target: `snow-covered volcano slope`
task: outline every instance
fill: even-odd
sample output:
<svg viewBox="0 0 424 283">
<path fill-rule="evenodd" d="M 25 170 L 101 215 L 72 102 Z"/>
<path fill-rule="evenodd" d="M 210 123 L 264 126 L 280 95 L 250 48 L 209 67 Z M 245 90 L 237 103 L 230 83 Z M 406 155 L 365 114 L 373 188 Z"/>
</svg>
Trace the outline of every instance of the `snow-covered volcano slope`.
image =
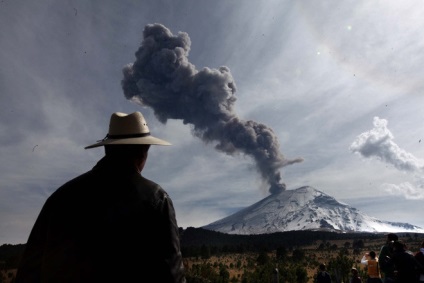
<svg viewBox="0 0 424 283">
<path fill-rule="evenodd" d="M 312 187 L 307 186 L 292 190 L 287 190 L 277 194 L 273 194 L 254 204 L 242 210 L 220 220 L 214 222 L 202 227 L 202 228 L 230 234 L 259 234 L 298 230 L 327 230 L 345 232 L 409 232 L 424 233 L 423 228 L 406 223 L 402 223 L 383 221 L 371 217 L 348 205 L 340 202 L 334 198 Z"/>
</svg>

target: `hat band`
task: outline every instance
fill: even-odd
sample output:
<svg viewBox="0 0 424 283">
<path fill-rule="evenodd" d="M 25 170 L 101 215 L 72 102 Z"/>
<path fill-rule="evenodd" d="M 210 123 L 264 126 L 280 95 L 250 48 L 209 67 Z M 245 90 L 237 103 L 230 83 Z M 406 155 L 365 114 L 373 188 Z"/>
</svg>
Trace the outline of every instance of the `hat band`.
<svg viewBox="0 0 424 283">
<path fill-rule="evenodd" d="M 111 135 L 107 134 L 102 140 L 98 140 L 97 142 L 103 142 L 107 140 L 108 139 L 123 139 L 132 138 L 143 137 L 150 136 L 150 132 L 146 133 L 133 134 L 119 135 Z"/>
<path fill-rule="evenodd" d="M 150 136 L 150 132 L 146 133 L 133 134 L 117 135 L 111 135 L 107 134 L 106 139 L 121 139 L 132 138 L 143 137 Z"/>
</svg>

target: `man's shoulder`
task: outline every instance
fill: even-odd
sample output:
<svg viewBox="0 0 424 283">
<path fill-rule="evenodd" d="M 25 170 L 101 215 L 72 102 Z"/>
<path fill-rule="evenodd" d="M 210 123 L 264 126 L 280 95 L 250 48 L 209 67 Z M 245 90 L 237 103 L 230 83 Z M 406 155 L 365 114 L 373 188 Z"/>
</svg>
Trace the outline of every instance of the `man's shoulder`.
<svg viewBox="0 0 424 283">
<path fill-rule="evenodd" d="M 383 251 L 388 251 L 389 250 L 389 246 L 390 245 L 386 244 L 382 246 L 380 250 Z"/>
<path fill-rule="evenodd" d="M 327 277 L 328 282 L 331 282 L 331 278 L 330 273 L 327 272 L 326 275 L 326 279 Z"/>
<path fill-rule="evenodd" d="M 331 278 L 330 274 L 326 271 L 324 272 L 319 272 L 317 276 L 319 278 Z"/>
<path fill-rule="evenodd" d="M 405 251 L 401 251 L 403 252 L 398 252 L 393 254 L 393 258 L 398 262 L 411 262 L 414 257 L 414 255 L 412 255 L 409 253 Z"/>
<path fill-rule="evenodd" d="M 142 193 L 155 195 L 158 197 L 163 198 L 168 197 L 168 195 L 166 191 L 157 183 L 140 175 L 137 175 L 137 179 L 136 183 L 137 187 L 137 190 Z"/>
<path fill-rule="evenodd" d="M 93 180 L 93 176 L 92 171 L 91 169 L 90 171 L 86 172 L 71 179 L 66 182 L 61 186 L 57 189 L 60 190 L 64 189 L 68 187 L 72 187 L 80 185 L 82 183 L 88 182 Z"/>
<path fill-rule="evenodd" d="M 390 247 L 386 244 L 387 245 L 383 245 L 380 250 L 378 258 L 384 257 L 390 253 Z"/>
<path fill-rule="evenodd" d="M 90 169 L 90 171 L 84 173 L 73 178 L 69 180 L 64 183 L 52 193 L 51 197 L 69 193 L 71 192 L 75 193 L 78 189 L 82 189 L 84 188 L 83 184 L 87 184 L 92 182 L 93 178 Z"/>
</svg>

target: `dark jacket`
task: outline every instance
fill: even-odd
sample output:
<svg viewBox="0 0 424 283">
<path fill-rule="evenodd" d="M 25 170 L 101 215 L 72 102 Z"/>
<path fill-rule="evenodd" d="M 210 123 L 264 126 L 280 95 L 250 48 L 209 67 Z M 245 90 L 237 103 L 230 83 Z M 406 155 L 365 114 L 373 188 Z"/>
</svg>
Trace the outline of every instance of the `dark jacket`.
<svg viewBox="0 0 424 283">
<path fill-rule="evenodd" d="M 395 267 L 394 269 L 393 262 L 389 259 L 391 258 L 393 254 L 393 250 L 392 243 L 388 242 L 390 243 L 388 243 L 382 247 L 379 253 L 378 261 L 380 266 L 381 272 L 382 273 L 384 278 L 391 278 L 393 279 L 395 275 L 394 272 Z"/>
<path fill-rule="evenodd" d="M 171 282 L 185 282 L 183 265 L 178 234 L 178 229 L 173 204 L 166 192 L 157 184 L 141 176 L 131 164 L 127 165 L 105 156 L 92 170 L 66 183 L 51 195 L 44 205 L 30 234 L 17 276 L 16 283 L 29 282 Z"/>
<path fill-rule="evenodd" d="M 331 283 L 331 278 L 330 274 L 326 271 L 321 271 L 317 274 L 316 281 L 318 283 Z"/>
<path fill-rule="evenodd" d="M 351 278 L 349 282 L 350 283 L 362 283 L 362 279 L 360 277 L 356 276 L 355 277 L 351 277 Z"/>
<path fill-rule="evenodd" d="M 417 282 L 420 268 L 420 264 L 416 260 L 413 255 L 410 254 L 403 250 L 395 251 L 391 260 L 394 266 L 396 271 L 395 282 L 398 283 L 402 283 Z"/>
</svg>

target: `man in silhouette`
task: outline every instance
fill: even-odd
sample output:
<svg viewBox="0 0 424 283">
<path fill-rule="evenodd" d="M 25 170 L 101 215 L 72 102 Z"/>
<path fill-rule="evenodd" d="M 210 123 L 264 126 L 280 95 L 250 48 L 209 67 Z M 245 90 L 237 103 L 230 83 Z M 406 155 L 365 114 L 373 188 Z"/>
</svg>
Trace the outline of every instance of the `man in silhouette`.
<svg viewBox="0 0 424 283">
<path fill-rule="evenodd" d="M 362 283 L 362 279 L 359 276 L 358 271 L 357 269 L 353 267 L 351 270 L 351 278 L 349 282 L 350 283 Z"/>
<path fill-rule="evenodd" d="M 331 278 L 330 274 L 326 271 L 326 265 L 322 263 L 319 267 L 319 271 L 316 278 L 316 282 L 319 283 L 331 283 Z"/>
<path fill-rule="evenodd" d="M 414 257 L 423 268 L 424 268 L 424 240 L 422 243 L 419 251 L 415 253 Z M 419 273 L 419 281 L 420 283 L 424 283 L 424 269 L 421 269 Z"/>
<path fill-rule="evenodd" d="M 17 273 L 16 283 L 49 282 L 74 283 L 91 282 L 185 282 L 184 271 L 180 249 L 177 224 L 173 204 L 167 193 L 157 184 L 145 178 L 140 174 L 145 166 L 150 145 L 171 145 L 166 141 L 153 137 L 142 114 L 138 111 L 129 115 L 117 112 L 111 115 L 108 135 L 102 140 L 85 148 L 91 148 L 101 146 L 105 146 L 105 155 L 92 170 L 68 182 L 55 191 L 46 201 L 31 231 L 22 260 Z"/>
<path fill-rule="evenodd" d="M 393 254 L 390 260 L 394 267 L 395 271 L 395 283 L 401 283 L 418 282 L 419 274 L 424 267 L 420 265 L 418 261 L 414 257 L 413 255 L 406 251 L 405 243 L 398 241 L 394 242 L 393 249 Z"/>
<path fill-rule="evenodd" d="M 389 233 L 386 238 L 386 242 L 381 248 L 379 253 L 378 260 L 383 278 L 383 282 L 386 283 L 390 283 L 394 282 L 394 267 L 390 260 L 393 254 L 393 246 L 394 242 L 398 241 L 398 237 L 397 235 L 393 233 Z"/>
</svg>

